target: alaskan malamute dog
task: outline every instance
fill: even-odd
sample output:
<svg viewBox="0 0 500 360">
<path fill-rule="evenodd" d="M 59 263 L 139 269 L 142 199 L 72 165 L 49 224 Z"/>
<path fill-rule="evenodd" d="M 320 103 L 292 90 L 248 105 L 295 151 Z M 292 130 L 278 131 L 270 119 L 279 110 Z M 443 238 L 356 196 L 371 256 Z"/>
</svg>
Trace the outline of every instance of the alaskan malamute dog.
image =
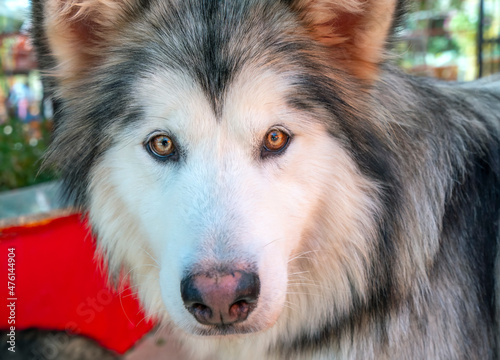
<svg viewBox="0 0 500 360">
<path fill-rule="evenodd" d="M 210 353 L 217 359 L 494 359 L 497 333 L 495 280 L 500 204 L 500 82 L 491 80 L 468 84 L 452 84 L 406 76 L 392 66 L 387 49 L 405 4 L 393 0 L 33 0 L 34 38 L 48 90 L 56 105 L 56 128 L 48 161 L 59 168 L 68 197 L 87 214 L 112 275 L 129 274 L 149 315 L 177 329 L 193 359 Z"/>
</svg>

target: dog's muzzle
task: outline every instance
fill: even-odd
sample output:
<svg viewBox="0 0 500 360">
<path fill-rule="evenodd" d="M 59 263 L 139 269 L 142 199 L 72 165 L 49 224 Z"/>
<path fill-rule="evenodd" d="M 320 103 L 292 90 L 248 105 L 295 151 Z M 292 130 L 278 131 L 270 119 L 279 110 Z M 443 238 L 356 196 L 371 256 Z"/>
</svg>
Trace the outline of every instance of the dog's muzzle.
<svg viewBox="0 0 500 360">
<path fill-rule="evenodd" d="M 260 280 L 256 273 L 239 270 L 232 271 L 214 271 L 186 276 L 181 282 L 181 295 L 186 308 L 200 324 L 215 326 L 227 326 L 245 321 L 256 306 L 260 291 Z"/>
</svg>

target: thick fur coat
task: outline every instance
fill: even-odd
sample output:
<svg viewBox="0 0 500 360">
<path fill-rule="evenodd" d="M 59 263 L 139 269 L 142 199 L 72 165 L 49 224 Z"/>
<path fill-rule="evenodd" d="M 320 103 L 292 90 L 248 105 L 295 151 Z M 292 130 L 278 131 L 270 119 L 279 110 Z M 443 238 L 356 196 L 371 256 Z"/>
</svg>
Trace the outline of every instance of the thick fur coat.
<svg viewBox="0 0 500 360">
<path fill-rule="evenodd" d="M 391 65 L 388 45 L 404 9 L 404 3 L 393 0 L 33 0 L 34 39 L 48 92 L 56 103 L 56 129 L 47 161 L 59 169 L 67 195 L 89 218 L 112 277 L 129 276 L 149 315 L 176 329 L 194 358 L 213 354 L 218 359 L 492 359 L 496 357 L 498 299 L 496 282 L 500 208 L 500 81 L 491 79 L 463 85 L 407 76 Z M 242 288 L 247 292 L 225 310 L 216 310 Z"/>
</svg>

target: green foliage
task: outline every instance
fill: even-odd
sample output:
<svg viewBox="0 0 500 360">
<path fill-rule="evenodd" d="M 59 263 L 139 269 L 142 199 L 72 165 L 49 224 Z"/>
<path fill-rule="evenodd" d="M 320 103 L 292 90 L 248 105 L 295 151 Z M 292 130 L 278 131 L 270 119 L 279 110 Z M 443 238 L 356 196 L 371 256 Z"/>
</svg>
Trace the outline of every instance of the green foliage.
<svg viewBox="0 0 500 360">
<path fill-rule="evenodd" d="M 34 129 L 27 124 L 22 123 L 16 119 L 10 119 L 5 123 L 0 126 L 0 191 L 2 191 L 32 185 L 54 179 L 54 175 L 47 172 L 39 172 L 42 156 L 46 149 L 48 144 L 50 123 L 46 121 L 39 123 L 39 129 Z M 42 135 L 38 140 L 33 136 L 33 132 L 37 132 Z"/>
<path fill-rule="evenodd" d="M 449 9 L 455 9 L 460 8 L 464 0 L 419 0 L 415 2 L 417 4 L 413 3 L 414 8 L 421 11 L 424 10 L 434 10 L 441 11 Z"/>
<path fill-rule="evenodd" d="M 463 53 L 470 56 L 474 56 L 476 51 L 477 31 L 477 14 L 469 14 L 465 12 L 458 12 L 453 18 L 450 24 L 450 28 L 453 38 L 458 44 Z"/>
<path fill-rule="evenodd" d="M 459 48 L 455 42 L 451 39 L 445 36 L 436 36 L 429 38 L 427 48 L 427 52 L 433 54 L 438 54 L 442 53 L 446 51 L 453 51 L 458 52 Z"/>
<path fill-rule="evenodd" d="M 23 23 L 23 20 L 10 17 L 6 16 L 2 14 L 1 16 L 0 14 L 0 33 L 11 33 L 19 31 Z"/>
</svg>

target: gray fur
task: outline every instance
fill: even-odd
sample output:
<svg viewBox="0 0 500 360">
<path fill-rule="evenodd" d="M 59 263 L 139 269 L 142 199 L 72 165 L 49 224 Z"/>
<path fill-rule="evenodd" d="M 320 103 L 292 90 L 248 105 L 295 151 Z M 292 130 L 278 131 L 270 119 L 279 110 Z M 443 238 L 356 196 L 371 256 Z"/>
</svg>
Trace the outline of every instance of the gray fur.
<svg viewBox="0 0 500 360">
<path fill-rule="evenodd" d="M 293 338 L 284 335 L 280 341 L 269 345 L 268 356 L 286 359 L 341 355 L 352 358 L 401 359 L 495 359 L 497 326 L 495 303 L 495 273 L 500 214 L 500 78 L 492 78 L 469 84 L 447 83 L 405 75 L 389 63 L 381 65 L 379 78 L 372 84 L 359 79 L 321 58 L 325 51 L 309 38 L 300 19 L 286 1 L 257 0 L 179 1 L 170 6 L 161 6 L 159 0 L 142 1 L 139 11 L 102 56 L 102 60 L 77 82 L 67 85 L 47 76 L 46 83 L 57 104 L 55 137 L 48 158 L 60 171 L 69 196 L 83 211 L 87 210 L 89 172 L 113 142 L 113 133 L 140 121 L 144 110 L 134 100 L 134 84 L 143 76 L 164 68 L 187 73 L 201 85 L 217 114 L 224 105 L 224 94 L 239 71 L 250 64 L 290 73 L 294 86 L 288 99 L 290 105 L 300 111 L 310 112 L 326 124 L 332 137 L 338 139 L 356 162 L 361 173 L 383 189 L 373 196 L 383 205 L 383 212 L 376 217 L 378 235 L 369 272 L 371 286 L 368 297 L 354 296 L 352 310 L 348 315 L 326 314 L 324 324 L 304 324 L 302 334 Z M 43 0 L 33 1 L 34 36 L 43 68 L 52 71 L 56 62 L 50 54 L 43 24 Z"/>
</svg>

